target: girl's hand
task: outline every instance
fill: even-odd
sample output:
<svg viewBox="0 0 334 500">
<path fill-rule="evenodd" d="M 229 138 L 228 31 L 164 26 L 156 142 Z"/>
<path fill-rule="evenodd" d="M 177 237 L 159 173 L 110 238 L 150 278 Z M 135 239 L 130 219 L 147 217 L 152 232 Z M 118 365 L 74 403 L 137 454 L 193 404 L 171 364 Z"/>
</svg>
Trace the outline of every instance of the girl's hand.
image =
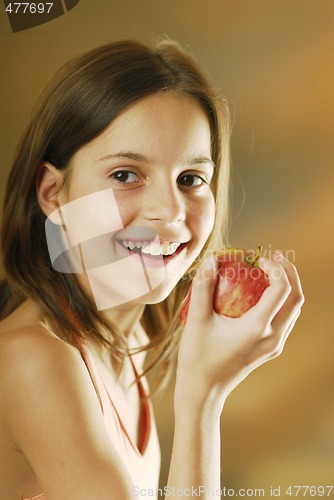
<svg viewBox="0 0 334 500">
<path fill-rule="evenodd" d="M 181 399 L 190 397 L 202 402 L 206 400 L 209 396 L 222 403 L 230 392 L 253 370 L 265 362 L 278 356 L 282 351 L 285 343 L 300 313 L 304 300 L 299 278 L 295 267 L 279 253 L 275 252 L 272 261 L 263 258 L 259 259 L 259 267 L 269 275 L 270 284 L 257 304 L 239 318 L 230 318 L 219 315 L 213 310 L 213 299 L 217 276 L 217 263 L 215 257 L 211 256 L 205 260 L 199 270 L 198 276 L 194 279 L 188 315 L 179 350 L 176 393 Z"/>
</svg>

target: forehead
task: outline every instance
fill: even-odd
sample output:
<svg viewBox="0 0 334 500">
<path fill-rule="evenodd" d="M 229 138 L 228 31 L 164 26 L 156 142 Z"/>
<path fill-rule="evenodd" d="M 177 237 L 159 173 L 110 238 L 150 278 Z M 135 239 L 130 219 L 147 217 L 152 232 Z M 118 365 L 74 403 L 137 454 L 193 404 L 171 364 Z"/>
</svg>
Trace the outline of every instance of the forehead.
<svg viewBox="0 0 334 500">
<path fill-rule="evenodd" d="M 159 161 L 163 158 L 166 161 L 177 161 L 181 156 L 198 155 L 210 156 L 211 138 L 209 120 L 201 105 L 193 98 L 184 95 L 168 93 L 159 93 L 144 98 L 134 103 L 120 114 L 107 128 L 103 133 L 81 149 L 78 153 L 91 155 L 95 158 L 99 158 L 122 151 L 131 151 L 147 155 Z"/>
</svg>

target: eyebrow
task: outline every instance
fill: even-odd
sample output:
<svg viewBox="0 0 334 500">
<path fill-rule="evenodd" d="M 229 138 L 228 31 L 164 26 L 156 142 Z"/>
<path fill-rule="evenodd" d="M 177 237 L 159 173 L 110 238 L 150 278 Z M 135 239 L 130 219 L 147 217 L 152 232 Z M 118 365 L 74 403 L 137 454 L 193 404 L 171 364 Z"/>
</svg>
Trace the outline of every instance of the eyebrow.
<svg viewBox="0 0 334 500">
<path fill-rule="evenodd" d="M 99 159 L 98 161 L 104 161 L 112 159 L 123 159 L 123 158 L 141 162 L 151 163 L 151 159 L 142 155 L 138 153 L 132 152 L 119 152 L 121 153 L 111 154 L 107 155 Z"/>
<path fill-rule="evenodd" d="M 115 159 L 129 159 L 134 161 L 147 163 L 151 163 L 154 161 L 148 157 L 141 154 L 128 151 L 130 152 L 121 152 L 114 154 L 110 154 L 103 157 L 97 161 L 105 161 Z M 197 157 L 191 158 L 184 163 L 191 166 L 203 164 L 208 164 L 215 168 L 215 164 L 211 158 L 204 156 Z"/>
</svg>

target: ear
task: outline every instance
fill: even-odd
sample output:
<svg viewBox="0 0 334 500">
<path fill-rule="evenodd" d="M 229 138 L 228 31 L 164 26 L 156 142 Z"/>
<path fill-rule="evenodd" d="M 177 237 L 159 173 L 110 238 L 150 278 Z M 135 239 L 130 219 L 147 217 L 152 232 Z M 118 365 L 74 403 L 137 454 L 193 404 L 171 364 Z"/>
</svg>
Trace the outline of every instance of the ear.
<svg viewBox="0 0 334 500">
<path fill-rule="evenodd" d="M 40 168 L 37 176 L 36 185 L 37 195 L 40 207 L 43 212 L 47 217 L 58 209 L 61 205 L 61 199 L 63 198 L 63 194 L 61 194 L 63 174 L 58 169 L 46 161 Z"/>
</svg>

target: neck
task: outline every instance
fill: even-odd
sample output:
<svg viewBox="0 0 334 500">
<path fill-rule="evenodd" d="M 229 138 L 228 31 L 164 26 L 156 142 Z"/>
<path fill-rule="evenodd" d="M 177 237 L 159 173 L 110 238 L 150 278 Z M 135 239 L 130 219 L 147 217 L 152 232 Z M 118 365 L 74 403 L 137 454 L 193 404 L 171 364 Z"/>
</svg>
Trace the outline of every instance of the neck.
<svg viewBox="0 0 334 500">
<path fill-rule="evenodd" d="M 114 324 L 116 326 L 128 337 L 134 332 L 139 323 L 145 308 L 145 305 L 133 302 L 129 302 L 112 308 L 103 310 L 103 311 Z M 86 274 L 82 274 L 80 275 L 76 275 L 79 283 L 82 288 L 88 296 L 89 296 L 94 300 L 90 285 Z"/>
<path fill-rule="evenodd" d="M 140 321 L 144 311 L 145 305 L 141 304 L 127 303 L 104 311 L 110 320 L 128 337 L 133 334 Z"/>
</svg>

